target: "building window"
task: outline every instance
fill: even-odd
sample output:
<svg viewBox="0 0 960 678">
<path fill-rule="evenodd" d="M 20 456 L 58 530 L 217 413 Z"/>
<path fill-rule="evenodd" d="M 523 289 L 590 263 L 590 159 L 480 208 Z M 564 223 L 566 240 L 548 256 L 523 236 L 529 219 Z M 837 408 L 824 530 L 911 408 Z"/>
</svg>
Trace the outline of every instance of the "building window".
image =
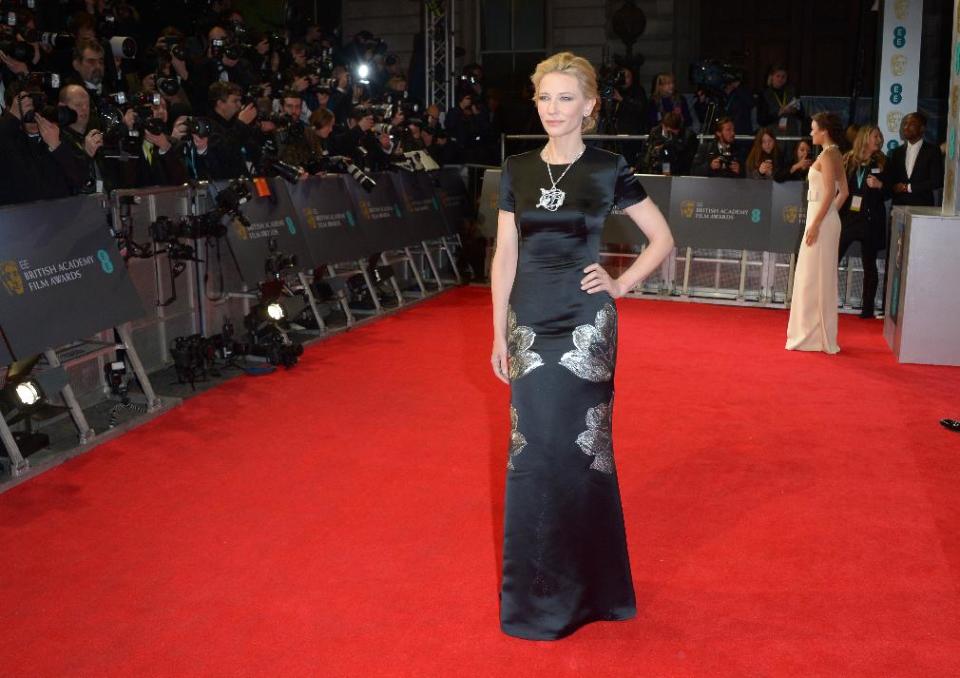
<svg viewBox="0 0 960 678">
<path fill-rule="evenodd" d="M 546 13 L 544 0 L 481 0 L 479 4 L 480 53 L 486 84 L 492 87 L 517 92 L 521 90 L 536 66 L 546 55 Z"/>
</svg>

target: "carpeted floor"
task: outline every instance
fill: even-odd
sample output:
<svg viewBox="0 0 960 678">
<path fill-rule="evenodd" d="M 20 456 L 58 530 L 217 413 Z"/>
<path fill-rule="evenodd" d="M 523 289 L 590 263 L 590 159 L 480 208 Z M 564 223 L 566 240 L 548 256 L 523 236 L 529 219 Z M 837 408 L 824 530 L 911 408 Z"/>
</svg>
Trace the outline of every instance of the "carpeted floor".
<svg viewBox="0 0 960 678">
<path fill-rule="evenodd" d="M 0 625 L 6 639 L 0 671 L 5 676 L 804 676 L 958 676 L 960 670 L 960 436 L 937 425 L 941 416 L 960 416 L 960 369 L 897 365 L 882 340 L 880 322 L 841 317 L 839 356 L 785 352 L 785 312 L 639 300 L 618 301 L 621 319 L 614 439 L 640 614 L 634 621 L 592 625 L 557 643 L 532 643 L 501 636 L 496 615 L 502 503 L 508 432 L 507 389 L 489 373 L 490 327 L 489 290 L 465 288 L 314 346 L 294 370 L 264 378 L 238 378 L 121 438 L 0 495 Z"/>
</svg>

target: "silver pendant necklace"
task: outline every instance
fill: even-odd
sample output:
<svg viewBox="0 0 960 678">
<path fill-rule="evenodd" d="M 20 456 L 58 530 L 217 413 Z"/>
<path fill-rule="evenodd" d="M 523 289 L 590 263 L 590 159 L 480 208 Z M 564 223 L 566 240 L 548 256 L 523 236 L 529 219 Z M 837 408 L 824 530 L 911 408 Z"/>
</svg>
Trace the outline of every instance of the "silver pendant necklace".
<svg viewBox="0 0 960 678">
<path fill-rule="evenodd" d="M 567 166 L 558 178 L 554 181 L 549 161 L 545 161 L 551 185 L 551 189 L 541 188 L 541 196 L 539 201 L 536 206 L 537 208 L 541 207 L 549 211 L 553 212 L 563 205 L 566 193 L 558 189 L 557 185 L 563 178 L 573 165 L 583 154 L 586 147 L 584 146 L 574 159 Z"/>
</svg>

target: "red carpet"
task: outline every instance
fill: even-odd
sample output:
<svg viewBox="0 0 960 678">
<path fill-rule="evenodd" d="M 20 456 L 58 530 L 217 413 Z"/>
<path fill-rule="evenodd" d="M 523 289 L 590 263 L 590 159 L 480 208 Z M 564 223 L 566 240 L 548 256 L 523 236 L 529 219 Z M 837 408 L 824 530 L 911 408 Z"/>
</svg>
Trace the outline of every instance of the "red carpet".
<svg viewBox="0 0 960 678">
<path fill-rule="evenodd" d="M 295 370 L 265 378 L 238 378 L 131 433 L 0 495 L 0 624 L 6 640 L 0 663 L 2 676 L 805 676 L 960 676 L 960 436 L 937 425 L 940 416 L 960 416 L 960 369 L 896 365 L 881 337 L 880 323 L 841 317 L 839 356 L 784 352 L 785 312 L 651 301 L 622 300 L 615 425 L 616 449 L 640 616 L 634 621 L 592 625 L 557 643 L 529 643 L 500 635 L 497 598 L 501 506 L 508 431 L 507 390 L 489 373 L 489 291 L 474 288 L 457 291 L 311 348 Z"/>
</svg>

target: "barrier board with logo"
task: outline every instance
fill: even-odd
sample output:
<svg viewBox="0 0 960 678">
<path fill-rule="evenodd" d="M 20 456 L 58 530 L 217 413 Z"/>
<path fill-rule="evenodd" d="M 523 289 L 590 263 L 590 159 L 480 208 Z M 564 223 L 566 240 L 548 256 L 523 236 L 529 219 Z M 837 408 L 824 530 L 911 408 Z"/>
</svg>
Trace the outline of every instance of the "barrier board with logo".
<svg viewBox="0 0 960 678">
<path fill-rule="evenodd" d="M 766 251 L 782 253 L 795 253 L 799 248 L 800 239 L 804 229 L 806 217 L 806 183 L 799 181 L 772 183 L 771 190 L 770 228 Z"/>
<path fill-rule="evenodd" d="M 882 18 L 877 98 L 878 124 L 886 140 L 885 149 L 888 154 L 900 144 L 900 128 L 904 115 L 917 110 L 923 21 L 923 0 L 883 0 L 882 5 Z"/>
<path fill-rule="evenodd" d="M 603 242 L 637 245 L 647 244 L 647 240 L 643 233 L 635 223 L 620 210 L 614 210 L 607 218 L 604 225 Z M 638 177 L 648 195 L 666 217 L 668 216 L 671 191 L 671 177 L 656 175 L 643 175 Z"/>
<path fill-rule="evenodd" d="M 0 220 L 4 224 L 0 241 L 0 275 L 3 285 L 0 295 L 0 319 L 14 358 L 20 359 L 69 342 L 93 336 L 101 331 L 143 316 L 145 311 L 107 227 L 106 212 L 99 196 L 79 196 L 70 198 L 0 208 Z"/>
<path fill-rule="evenodd" d="M 354 180 L 345 182 L 356 209 L 358 223 L 366 245 L 369 250 L 368 254 L 382 251 L 399 249 L 418 243 L 419 239 L 411 234 L 403 214 L 400 197 L 394 187 L 394 183 L 389 173 L 378 173 L 373 175 L 377 185 L 371 191 L 367 191 Z"/>
<path fill-rule="evenodd" d="M 435 183 L 435 189 L 440 201 L 441 209 L 445 221 L 446 235 L 454 236 L 464 231 L 464 221 L 472 212 L 469 195 L 459 168 L 453 167 L 444 167 L 428 174 Z"/>
<path fill-rule="evenodd" d="M 411 237 L 416 237 L 417 241 L 429 240 L 442 237 L 447 234 L 444 218 L 440 210 L 440 201 L 436 193 L 433 181 L 423 172 L 391 173 L 395 189 L 402 202 L 401 207 L 405 217 L 406 228 Z"/>
<path fill-rule="evenodd" d="M 692 177 L 673 177 L 668 220 L 676 243 L 680 247 L 743 249 L 759 251 L 766 250 L 770 226 L 770 182 L 736 179 Z"/>
<path fill-rule="evenodd" d="M 258 198 L 256 186 L 247 182 L 253 197 L 241 206 L 241 211 L 249 222 L 249 227 L 236 220 L 230 220 L 227 236 L 237 260 L 244 281 L 250 288 L 267 278 L 266 262 L 270 254 L 269 246 L 271 239 L 276 242 L 277 250 L 285 255 L 296 255 L 298 264 L 294 270 L 304 270 L 315 266 L 313 258 L 301 228 L 299 219 L 283 179 L 265 179 L 270 195 Z M 210 183 L 211 193 L 216 196 L 229 182 L 219 181 Z"/>
<path fill-rule="evenodd" d="M 313 261 L 330 263 L 356 260 L 369 254 L 371 250 L 366 244 L 357 221 L 356 210 L 345 183 L 354 179 L 337 175 L 330 175 L 323 177 L 313 177 L 289 187 L 290 196 L 304 230 L 304 236 L 313 255 Z"/>
</svg>

